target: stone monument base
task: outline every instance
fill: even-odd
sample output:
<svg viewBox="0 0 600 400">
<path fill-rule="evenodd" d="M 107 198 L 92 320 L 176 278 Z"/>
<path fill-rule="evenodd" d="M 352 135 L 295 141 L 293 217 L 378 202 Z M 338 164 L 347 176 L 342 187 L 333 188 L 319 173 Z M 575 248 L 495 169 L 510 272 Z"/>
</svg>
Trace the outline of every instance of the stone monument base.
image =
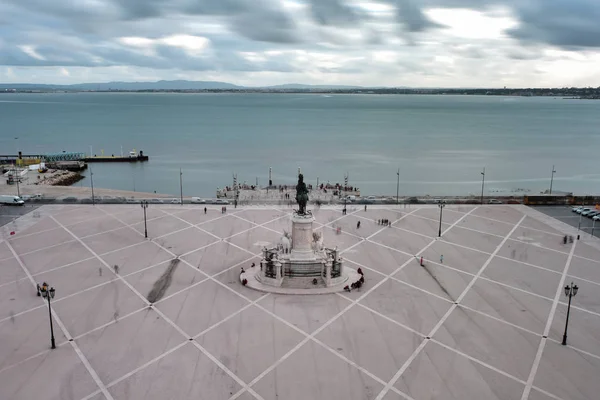
<svg viewBox="0 0 600 400">
<path fill-rule="evenodd" d="M 260 269 L 258 265 L 254 267 L 246 269 L 244 273 L 240 274 L 240 283 L 245 279 L 247 287 L 266 293 L 298 295 L 330 294 L 344 291 L 344 287 L 349 286 L 360 279 L 361 275 L 355 270 L 346 266 L 344 268 L 343 275 L 329 286 L 322 284 L 314 285 L 311 281 L 316 278 L 301 278 L 287 279 L 279 286 L 267 283 L 260 276 Z"/>
</svg>

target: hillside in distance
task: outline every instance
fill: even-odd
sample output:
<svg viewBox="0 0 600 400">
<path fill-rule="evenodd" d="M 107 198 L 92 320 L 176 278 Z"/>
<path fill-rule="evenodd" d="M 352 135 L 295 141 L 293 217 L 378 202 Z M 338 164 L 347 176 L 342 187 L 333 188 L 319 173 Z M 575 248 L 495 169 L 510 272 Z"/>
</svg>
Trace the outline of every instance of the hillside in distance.
<svg viewBox="0 0 600 400">
<path fill-rule="evenodd" d="M 128 91 L 153 90 L 216 90 L 221 89 L 225 90 L 246 89 L 273 89 L 277 90 L 300 89 L 360 89 L 360 86 L 330 85 L 319 85 L 289 84 L 269 86 L 245 87 L 225 82 L 213 81 L 162 80 L 154 82 L 116 82 L 94 83 L 86 83 L 66 85 L 48 84 L 10 83 L 0 83 L 0 90 L 8 90 L 12 89 L 27 90 L 46 90 L 107 91 L 123 90 Z"/>
</svg>

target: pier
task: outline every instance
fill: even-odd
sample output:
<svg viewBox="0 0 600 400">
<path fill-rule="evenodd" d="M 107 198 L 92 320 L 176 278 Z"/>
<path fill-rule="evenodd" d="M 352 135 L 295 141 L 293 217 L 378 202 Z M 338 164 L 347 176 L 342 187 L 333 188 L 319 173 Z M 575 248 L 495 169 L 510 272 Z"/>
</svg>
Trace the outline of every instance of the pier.
<svg viewBox="0 0 600 400">
<path fill-rule="evenodd" d="M 131 162 L 144 162 L 149 160 L 149 156 L 145 155 L 141 149 L 137 154 L 134 150 L 127 155 L 114 156 L 116 155 L 106 156 L 103 154 L 99 156 L 78 152 L 66 152 L 50 154 L 23 154 L 20 152 L 16 155 L 0 155 L 0 164 L 14 164 L 22 166 L 33 165 L 43 162 L 47 163 L 60 162 Z"/>
</svg>

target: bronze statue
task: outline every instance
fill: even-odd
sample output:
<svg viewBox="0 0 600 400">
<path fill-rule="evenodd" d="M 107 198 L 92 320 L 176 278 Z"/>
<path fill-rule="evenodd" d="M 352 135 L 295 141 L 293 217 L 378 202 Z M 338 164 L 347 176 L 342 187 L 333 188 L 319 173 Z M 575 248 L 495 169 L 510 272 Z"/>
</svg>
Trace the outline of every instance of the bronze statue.
<svg viewBox="0 0 600 400">
<path fill-rule="evenodd" d="M 303 174 L 299 174 L 298 179 L 298 183 L 296 187 L 296 200 L 299 206 L 298 215 L 306 215 L 306 207 L 308 200 L 308 190 L 306 185 L 303 180 Z"/>
</svg>

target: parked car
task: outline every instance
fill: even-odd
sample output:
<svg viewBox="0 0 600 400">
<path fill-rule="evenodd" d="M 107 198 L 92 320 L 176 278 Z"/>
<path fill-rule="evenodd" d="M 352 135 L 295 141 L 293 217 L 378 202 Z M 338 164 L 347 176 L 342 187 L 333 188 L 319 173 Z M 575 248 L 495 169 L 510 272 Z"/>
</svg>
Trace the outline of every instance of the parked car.
<svg viewBox="0 0 600 400">
<path fill-rule="evenodd" d="M 206 204 L 206 200 L 198 197 L 192 197 L 191 202 L 193 204 Z"/>
<path fill-rule="evenodd" d="M 162 199 L 154 198 L 150 200 L 150 203 L 157 204 L 163 204 L 163 200 Z"/>
<path fill-rule="evenodd" d="M 95 203 L 95 198 L 94 200 L 91 198 L 83 198 L 82 200 L 81 198 L 81 203 L 84 204 L 91 204 Z"/>
<path fill-rule="evenodd" d="M 228 205 L 229 203 L 229 201 L 224 199 L 216 199 L 214 202 L 214 204 Z"/>
<path fill-rule="evenodd" d="M 79 200 L 75 197 L 67 197 L 62 200 L 62 201 L 66 203 L 74 203 L 78 201 Z"/>
<path fill-rule="evenodd" d="M 582 214 L 584 212 L 589 211 L 592 209 L 588 207 L 583 207 L 575 211 L 579 214 Z"/>
<path fill-rule="evenodd" d="M 578 206 L 574 206 L 573 208 L 572 206 L 572 211 L 575 212 L 576 212 L 583 208 L 584 207 Z"/>
<path fill-rule="evenodd" d="M 587 210 L 583 210 L 581 213 L 582 216 L 586 216 L 591 213 L 595 211 L 594 209 L 585 209 Z"/>
<path fill-rule="evenodd" d="M 586 214 L 583 215 L 587 216 L 585 217 L 592 218 L 597 215 L 600 214 L 600 211 L 596 210 L 593 210 L 591 211 Z"/>
<path fill-rule="evenodd" d="M 133 198 L 128 198 L 127 200 L 126 198 L 126 203 L 131 204 L 135 204 L 140 203 L 140 200 Z"/>
<path fill-rule="evenodd" d="M 175 198 L 170 201 L 171 204 L 180 204 L 181 202 L 181 200 L 179 199 L 175 199 Z"/>
<path fill-rule="evenodd" d="M 503 202 L 499 200 L 495 199 L 490 199 L 488 202 L 488 204 L 503 204 Z"/>
<path fill-rule="evenodd" d="M 595 216 L 592 218 L 594 221 L 599 221 L 600 219 L 600 214 Z"/>
</svg>

